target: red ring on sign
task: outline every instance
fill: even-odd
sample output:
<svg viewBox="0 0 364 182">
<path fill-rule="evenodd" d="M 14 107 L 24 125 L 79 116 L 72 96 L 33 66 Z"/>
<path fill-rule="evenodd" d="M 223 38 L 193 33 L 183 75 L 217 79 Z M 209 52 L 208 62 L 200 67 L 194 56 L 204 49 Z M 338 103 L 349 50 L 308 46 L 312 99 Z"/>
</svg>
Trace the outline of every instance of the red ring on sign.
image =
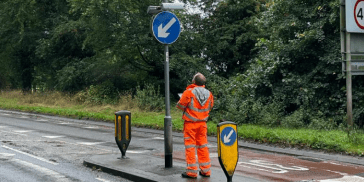
<svg viewBox="0 0 364 182">
<path fill-rule="evenodd" d="M 364 26 L 360 25 L 360 24 L 357 19 L 356 14 L 356 9 L 359 3 L 363 1 L 364 1 L 364 0 L 358 0 L 355 5 L 354 10 L 354 18 L 358 26 L 362 29 L 364 29 Z"/>
</svg>

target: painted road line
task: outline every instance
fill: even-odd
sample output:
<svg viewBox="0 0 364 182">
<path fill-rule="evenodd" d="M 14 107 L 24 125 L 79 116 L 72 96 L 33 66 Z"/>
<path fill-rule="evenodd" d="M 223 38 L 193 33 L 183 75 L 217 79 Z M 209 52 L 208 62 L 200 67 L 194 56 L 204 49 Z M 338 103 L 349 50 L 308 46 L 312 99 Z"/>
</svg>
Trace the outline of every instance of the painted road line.
<svg viewBox="0 0 364 182">
<path fill-rule="evenodd" d="M 268 166 L 260 165 L 261 164 L 256 164 L 248 162 L 238 162 L 239 166 L 246 167 L 246 165 L 253 165 L 255 167 L 255 169 L 263 171 L 265 171 L 273 173 L 277 173 L 281 174 L 286 173 L 289 171 L 282 169 L 276 168 Z M 263 167 L 261 168 L 256 168 L 257 167 L 255 166 L 261 167 Z M 241 164 L 245 164 L 245 165 L 241 165 Z M 265 169 L 261 169 L 263 168 L 267 168 Z M 269 169 L 271 170 L 266 170 Z"/>
<path fill-rule="evenodd" d="M 248 165 L 252 165 L 256 167 L 260 167 L 262 168 L 269 169 L 273 170 L 270 172 L 275 173 L 286 173 L 290 171 L 305 171 L 310 170 L 307 168 L 296 166 L 287 167 L 279 164 L 276 164 L 261 160 L 252 160 L 248 162 L 238 162 L 239 165 L 244 164 L 244 166 Z"/>
<path fill-rule="evenodd" d="M 12 159 L 15 155 L 16 154 L 6 153 L 0 153 L 0 161 L 4 161 Z"/>
<path fill-rule="evenodd" d="M 26 116 L 22 116 L 18 118 L 26 119 L 31 118 Z"/>
<path fill-rule="evenodd" d="M 60 125 L 70 125 L 74 123 L 72 123 L 66 122 L 57 123 Z"/>
<path fill-rule="evenodd" d="M 16 130 L 12 132 L 21 133 L 26 133 L 33 132 L 33 130 Z"/>
<path fill-rule="evenodd" d="M 87 127 L 82 127 L 85 129 L 96 129 L 100 127 L 90 126 L 89 126 Z"/>
<path fill-rule="evenodd" d="M 64 136 L 41 136 L 44 138 L 48 138 L 53 139 L 66 137 Z"/>
<path fill-rule="evenodd" d="M 7 131 L 0 131 L 0 132 L 14 134 L 24 136 L 28 136 L 26 134 L 18 133 L 11 132 Z"/>
<path fill-rule="evenodd" d="M 39 119 L 35 121 L 44 122 L 48 121 L 49 120 L 41 119 Z"/>
<path fill-rule="evenodd" d="M 105 179 L 99 178 L 94 178 L 97 180 L 104 182 L 111 182 Z"/>
<path fill-rule="evenodd" d="M 28 153 L 24 152 L 11 148 L 7 146 L 2 145 L 3 148 L 14 151 L 21 154 L 26 155 L 28 156 L 39 160 L 53 165 L 58 165 L 58 163 L 50 161 L 46 159 L 36 156 L 33 155 Z"/>
<path fill-rule="evenodd" d="M 239 164 L 239 161 L 238 163 L 240 167 L 242 167 L 251 169 L 256 170 L 268 172 L 272 173 L 274 171 L 270 170 L 264 169 L 251 166 L 250 166 Z"/>
<path fill-rule="evenodd" d="M 127 150 L 126 153 L 138 154 L 150 152 L 150 150 L 139 150 L 141 151 L 133 150 Z"/>
<path fill-rule="evenodd" d="M 40 172 L 41 173 L 45 174 L 45 175 L 50 177 L 52 178 L 56 178 L 55 182 L 56 181 L 63 181 L 61 182 L 71 181 L 67 179 L 67 177 L 57 172 L 44 167 L 42 167 L 38 165 L 17 159 L 12 160 L 17 163 L 35 170 Z"/>
<path fill-rule="evenodd" d="M 218 157 L 218 153 L 210 153 L 209 157 L 210 155 L 210 158 L 217 158 Z"/>
<path fill-rule="evenodd" d="M 155 137 L 151 138 L 139 139 L 140 140 L 164 140 L 164 137 Z"/>
<path fill-rule="evenodd" d="M 85 145 L 90 146 L 102 144 L 107 142 L 77 142 L 77 144 L 81 145 Z"/>
<path fill-rule="evenodd" d="M 7 128 L 7 126 L 0 126 L 0 128 Z"/>
</svg>

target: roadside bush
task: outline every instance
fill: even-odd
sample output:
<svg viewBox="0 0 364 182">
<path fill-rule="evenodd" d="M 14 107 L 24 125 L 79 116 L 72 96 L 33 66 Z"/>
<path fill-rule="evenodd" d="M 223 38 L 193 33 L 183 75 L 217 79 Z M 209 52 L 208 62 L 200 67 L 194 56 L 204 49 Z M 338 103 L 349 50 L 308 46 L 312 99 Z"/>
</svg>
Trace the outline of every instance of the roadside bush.
<svg viewBox="0 0 364 182">
<path fill-rule="evenodd" d="M 281 124 L 283 127 L 292 128 L 301 128 L 305 126 L 305 122 L 306 122 L 308 118 L 307 117 L 304 110 L 302 109 L 300 109 L 296 111 L 295 112 L 288 116 L 284 117 L 281 123 Z"/>
<path fill-rule="evenodd" d="M 349 142 L 354 144 L 357 145 L 364 145 L 364 131 L 359 129 L 357 125 L 353 126 L 351 130 L 347 129 L 348 138 Z"/>
<path fill-rule="evenodd" d="M 117 90 L 111 82 L 112 81 L 106 81 L 99 85 L 91 85 L 90 87 L 83 91 L 78 92 L 75 96 L 75 99 L 79 102 L 89 104 L 116 104 L 118 101 L 118 97 L 119 95 Z"/>
<path fill-rule="evenodd" d="M 137 104 L 137 106 L 141 109 L 143 109 L 151 111 L 160 111 L 164 109 L 165 103 L 164 98 L 160 93 L 160 89 L 159 85 L 156 89 L 155 86 L 152 84 L 145 84 L 143 89 L 142 90 L 140 86 L 137 86 L 136 91 L 135 100 Z M 172 106 L 174 104 L 171 104 L 171 108 Z"/>
<path fill-rule="evenodd" d="M 330 118 L 326 119 L 322 118 L 313 118 L 309 125 L 308 124 L 308 128 L 312 129 L 323 130 L 327 130 L 325 131 L 336 129 L 337 127 L 336 122 L 332 121 L 334 120 Z"/>
</svg>

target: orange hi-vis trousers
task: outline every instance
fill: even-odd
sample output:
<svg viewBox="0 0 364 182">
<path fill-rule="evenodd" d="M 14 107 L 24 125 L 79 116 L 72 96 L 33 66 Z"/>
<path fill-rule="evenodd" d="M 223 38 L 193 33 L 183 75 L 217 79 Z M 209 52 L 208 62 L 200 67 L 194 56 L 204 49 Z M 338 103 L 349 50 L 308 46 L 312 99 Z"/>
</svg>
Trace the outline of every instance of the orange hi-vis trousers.
<svg viewBox="0 0 364 182">
<path fill-rule="evenodd" d="M 196 122 L 184 121 L 184 133 L 185 153 L 187 165 L 187 169 L 186 172 L 188 176 L 197 177 L 198 173 L 198 166 L 202 173 L 206 175 L 211 175 L 211 163 L 209 155 L 209 150 L 207 146 L 208 143 L 207 138 L 207 126 L 206 122 Z M 198 164 L 196 160 L 196 155 L 195 153 L 197 147 Z"/>
</svg>

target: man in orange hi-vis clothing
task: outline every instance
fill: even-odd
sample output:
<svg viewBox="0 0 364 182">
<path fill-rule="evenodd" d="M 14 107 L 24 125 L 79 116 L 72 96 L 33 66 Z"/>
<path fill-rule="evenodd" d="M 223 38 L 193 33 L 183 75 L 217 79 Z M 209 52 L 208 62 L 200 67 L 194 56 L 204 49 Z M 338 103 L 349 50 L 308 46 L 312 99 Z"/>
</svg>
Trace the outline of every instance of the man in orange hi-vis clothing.
<svg viewBox="0 0 364 182">
<path fill-rule="evenodd" d="M 207 138 L 207 125 L 206 123 L 208 119 L 210 111 L 214 104 L 213 100 L 213 96 L 211 92 L 205 88 L 206 77 L 200 73 L 198 73 L 193 77 L 192 84 L 187 87 L 177 104 L 177 108 L 183 110 L 184 130 L 184 135 L 185 151 L 187 166 L 186 172 L 182 173 L 182 177 L 187 178 L 197 178 L 199 172 L 200 175 L 206 177 L 210 177 L 211 173 L 210 166 L 211 168 L 211 163 L 209 155 L 209 150 L 207 146 L 208 143 Z M 195 151 L 197 147 L 198 164 L 196 158 Z M 199 166 L 200 172 L 198 169 Z"/>
</svg>

